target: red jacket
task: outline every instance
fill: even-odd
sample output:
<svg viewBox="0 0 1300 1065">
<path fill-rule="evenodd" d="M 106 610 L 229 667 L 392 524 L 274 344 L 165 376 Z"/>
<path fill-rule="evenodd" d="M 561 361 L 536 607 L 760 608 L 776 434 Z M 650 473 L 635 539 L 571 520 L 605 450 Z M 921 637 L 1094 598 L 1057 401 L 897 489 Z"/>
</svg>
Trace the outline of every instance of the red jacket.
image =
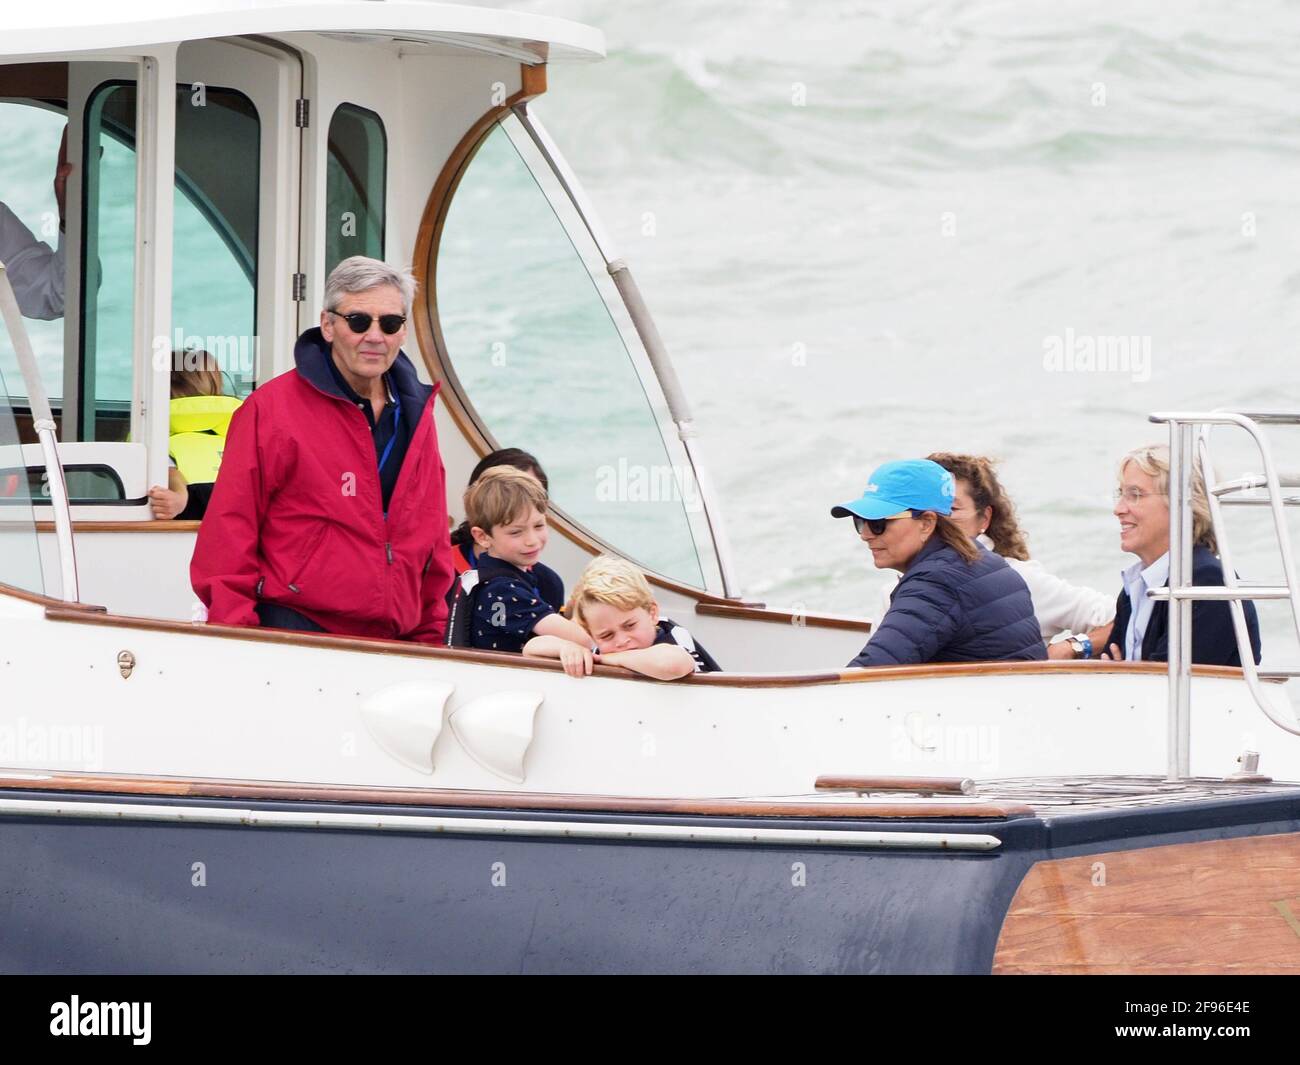
<svg viewBox="0 0 1300 1065">
<path fill-rule="evenodd" d="M 385 520 L 373 437 L 366 416 L 344 397 L 328 368 L 329 346 L 315 328 L 302 335 L 295 350 L 296 367 L 254 391 L 232 418 L 216 485 L 198 536 L 191 565 L 192 585 L 214 623 L 258 626 L 255 604 L 260 600 L 289 606 L 332 633 L 442 643 L 447 615 L 445 593 L 453 577 L 443 466 L 437 441 L 432 405 L 438 388 L 421 384 L 409 359 L 400 353 L 389 372 L 389 383 L 402 402 L 403 420 L 412 419 L 410 440 Z"/>
</svg>

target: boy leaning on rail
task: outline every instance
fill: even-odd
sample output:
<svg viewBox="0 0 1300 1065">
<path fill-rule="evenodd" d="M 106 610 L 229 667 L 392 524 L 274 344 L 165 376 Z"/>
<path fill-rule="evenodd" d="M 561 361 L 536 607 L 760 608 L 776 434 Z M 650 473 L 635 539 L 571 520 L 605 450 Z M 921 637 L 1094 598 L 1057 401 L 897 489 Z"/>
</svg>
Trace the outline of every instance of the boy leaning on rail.
<svg viewBox="0 0 1300 1065">
<path fill-rule="evenodd" d="M 582 644 L 553 636 L 537 635 L 524 646 L 525 655 L 558 658 L 571 676 L 580 677 L 589 674 L 595 661 L 624 667 L 656 679 L 673 680 L 698 672 L 719 672 L 719 665 L 685 628 L 662 616 L 644 574 L 631 562 L 612 556 L 601 556 L 593 560 L 582 573 L 571 600 L 574 618 L 592 637 Z"/>
</svg>

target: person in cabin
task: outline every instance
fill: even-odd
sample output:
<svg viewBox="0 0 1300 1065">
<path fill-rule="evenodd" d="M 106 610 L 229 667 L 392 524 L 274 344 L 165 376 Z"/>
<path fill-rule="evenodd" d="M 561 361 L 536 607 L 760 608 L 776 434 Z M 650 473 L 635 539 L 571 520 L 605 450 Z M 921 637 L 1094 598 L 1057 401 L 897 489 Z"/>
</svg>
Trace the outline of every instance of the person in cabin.
<svg viewBox="0 0 1300 1065">
<path fill-rule="evenodd" d="M 1123 587 L 1118 596 L 1113 625 L 1099 646 L 1107 648 L 1101 658 L 1168 662 L 1168 603 L 1152 600 L 1145 595 L 1149 589 L 1165 587 L 1169 584 L 1170 509 L 1168 495 L 1170 466 L 1168 446 L 1156 444 L 1134 449 L 1120 461 L 1114 513 L 1120 524 L 1120 547 L 1139 559 L 1121 573 Z M 1194 601 L 1192 611 L 1192 662 L 1200 664 L 1238 666 L 1242 664 L 1228 601 Z M 1192 479 L 1192 585 L 1223 586 L 1223 576 L 1201 471 L 1194 469 Z M 1247 601 L 1242 604 L 1254 662 L 1261 661 L 1261 643 L 1255 604 Z"/>
<path fill-rule="evenodd" d="M 449 645 L 487 650 L 519 652 L 534 635 L 547 634 L 590 645 L 590 638 L 586 631 L 560 614 L 564 599 L 561 577 L 539 560 L 549 538 L 546 517 L 548 501 L 545 489 L 535 477 L 511 466 L 499 466 L 487 469 L 465 492 L 465 511 L 477 551 L 477 566 L 459 580 L 447 630 Z"/>
<path fill-rule="evenodd" d="M 242 402 L 238 398 L 224 395 L 224 381 L 216 357 L 203 350 L 174 351 L 171 383 L 169 457 L 171 462 L 167 487 L 152 486 L 148 493 L 154 519 L 202 520 L 218 473 L 231 418 Z"/>
<path fill-rule="evenodd" d="M 968 536 L 951 518 L 956 489 L 953 475 L 930 459 L 888 462 L 874 470 L 861 498 L 831 508 L 833 518 L 851 517 L 860 538 L 869 546 L 875 566 L 898 570 L 903 575 L 892 593 L 891 603 L 864 649 L 849 663 L 849 667 L 996 660 L 1043 660 L 1047 654 L 1026 583 L 1005 561 Z"/>
<path fill-rule="evenodd" d="M 0 202 L 0 262 L 3 262 L 21 314 L 25 317 L 40 320 L 53 320 L 63 317 L 65 297 L 66 257 L 64 244 L 67 182 L 73 170 L 67 159 L 67 129 L 65 125 L 59 148 L 53 185 L 58 213 L 58 236 L 55 249 L 38 239 L 4 202 Z"/>
<path fill-rule="evenodd" d="M 473 469 L 467 487 L 473 486 L 487 469 L 497 466 L 511 466 L 535 477 L 545 490 L 549 490 L 549 482 L 538 460 L 528 452 L 518 448 L 506 448 L 495 451 L 480 460 Z M 451 531 L 452 558 L 455 576 L 447 592 L 448 609 L 453 604 L 459 582 L 466 573 L 475 569 L 477 565 L 476 545 L 468 521 L 464 521 Z M 548 601 L 563 602 L 563 584 L 549 567 L 542 567 L 544 574 L 553 575 L 557 584 L 543 585 L 542 590 Z"/>
<path fill-rule="evenodd" d="M 591 635 L 593 643 L 576 643 L 558 636 L 537 635 L 523 647 L 526 655 L 559 659 L 570 676 L 579 677 L 591 674 L 594 661 L 622 666 L 658 680 L 673 680 L 699 672 L 717 672 L 721 667 L 687 629 L 662 616 L 647 579 L 639 568 L 622 558 L 601 555 L 588 564 L 574 590 L 571 603 L 574 620 Z"/>
<path fill-rule="evenodd" d="M 320 324 L 301 334 L 294 351 L 296 367 L 257 388 L 232 417 L 221 467 L 190 563 L 193 588 L 208 611 L 208 622 L 442 643 L 447 615 L 445 593 L 453 575 L 443 467 L 432 410 L 438 387 L 422 384 L 410 359 L 401 350 L 416 285 L 410 271 L 359 255 L 341 261 L 326 280 Z"/>
<path fill-rule="evenodd" d="M 1028 587 L 1049 658 L 1090 657 L 1093 644 L 1100 650 L 1115 613 L 1114 601 L 1108 595 L 1086 587 L 1076 586 L 1047 571 L 1041 563 L 1030 559 L 1024 535 L 1017 522 L 1016 510 L 998 477 L 994 461 L 986 457 L 942 452 L 926 456 L 953 475 L 956 487 L 950 518 L 963 532 L 1005 560 L 1020 575 Z M 893 585 L 884 589 L 876 617 L 881 618 L 889 608 Z"/>
</svg>

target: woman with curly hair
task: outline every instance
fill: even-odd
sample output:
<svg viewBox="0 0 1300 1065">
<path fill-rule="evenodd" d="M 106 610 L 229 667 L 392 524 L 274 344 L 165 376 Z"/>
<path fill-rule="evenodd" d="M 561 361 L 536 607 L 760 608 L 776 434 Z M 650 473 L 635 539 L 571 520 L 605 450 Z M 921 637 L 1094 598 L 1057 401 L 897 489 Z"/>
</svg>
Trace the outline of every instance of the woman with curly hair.
<svg viewBox="0 0 1300 1065">
<path fill-rule="evenodd" d="M 970 538 L 1005 559 L 1027 584 L 1043 639 L 1049 641 L 1048 656 L 1066 659 L 1081 656 L 1091 643 L 1101 652 L 1115 614 L 1115 601 L 1099 591 L 1074 585 L 1048 572 L 1039 562 L 1030 559 L 1025 537 L 1018 524 L 1015 508 L 997 476 L 994 460 L 986 457 L 942 452 L 929 454 L 928 458 L 953 474 L 957 488 L 950 517 Z"/>
</svg>

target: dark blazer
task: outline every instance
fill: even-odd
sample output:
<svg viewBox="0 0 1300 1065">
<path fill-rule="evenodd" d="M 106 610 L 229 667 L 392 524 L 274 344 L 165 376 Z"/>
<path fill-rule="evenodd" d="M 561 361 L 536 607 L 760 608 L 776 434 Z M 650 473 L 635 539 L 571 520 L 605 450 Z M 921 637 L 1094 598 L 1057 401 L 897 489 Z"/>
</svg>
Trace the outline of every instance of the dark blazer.
<svg viewBox="0 0 1300 1065">
<path fill-rule="evenodd" d="M 1192 613 L 1192 659 L 1194 663 L 1239 666 L 1241 663 L 1228 602 L 1194 601 Z M 1168 602 L 1156 601 L 1142 641 L 1142 660 L 1168 662 Z M 1218 587 L 1224 583 L 1220 560 L 1206 547 L 1198 545 L 1194 548 L 1192 584 Z M 1125 657 L 1126 634 L 1131 614 L 1131 605 L 1127 591 L 1121 588 L 1111 632 L 1095 652 L 1109 651 L 1110 643 L 1118 645 L 1121 658 Z M 1255 664 L 1260 662 L 1261 646 L 1256 608 L 1252 602 L 1243 603 Z"/>
<path fill-rule="evenodd" d="M 932 536 L 919 552 L 891 594 L 891 607 L 880 621 L 870 641 L 850 663 L 849 667 L 924 663 L 1046 659 L 1046 650 L 1025 581 L 1002 558 L 979 545 L 979 554 L 970 564 L 937 536 Z"/>
</svg>

